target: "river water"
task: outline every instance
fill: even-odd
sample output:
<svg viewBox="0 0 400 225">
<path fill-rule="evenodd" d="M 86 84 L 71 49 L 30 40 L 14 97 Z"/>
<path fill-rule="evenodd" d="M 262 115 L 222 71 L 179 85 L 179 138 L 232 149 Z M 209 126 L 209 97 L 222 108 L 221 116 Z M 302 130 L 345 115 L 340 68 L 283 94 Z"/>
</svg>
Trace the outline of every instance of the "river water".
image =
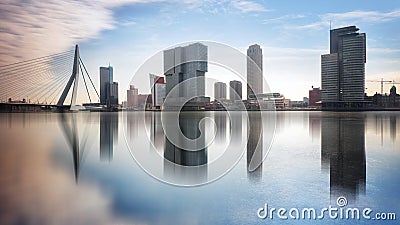
<svg viewBox="0 0 400 225">
<path fill-rule="evenodd" d="M 327 224 L 381 224 L 375 220 L 366 218 L 343 220 L 331 218 L 326 213 L 323 219 L 280 219 L 276 212 L 271 219 L 269 213 L 265 219 L 259 218 L 257 210 L 268 205 L 268 212 L 271 208 L 300 209 L 313 207 L 318 214 L 322 208 L 331 206 L 340 208 L 355 207 L 361 209 L 370 208 L 372 218 L 378 213 L 396 212 L 396 220 L 386 220 L 384 224 L 398 224 L 400 213 L 400 114 L 396 112 L 368 112 L 346 113 L 320 112 L 277 112 L 273 137 L 263 137 L 262 127 L 259 116 L 243 117 L 244 112 L 235 112 L 231 118 L 224 112 L 204 112 L 202 116 L 210 117 L 214 123 L 207 122 L 198 127 L 200 120 L 197 113 L 182 116 L 180 127 L 188 138 L 195 138 L 204 130 L 215 135 L 210 146 L 192 154 L 182 153 L 164 136 L 160 112 L 128 112 L 110 113 L 81 112 L 68 114 L 46 113 L 14 114 L 0 114 L 0 198 L 2 202 L 0 209 L 0 224 L 314 224 L 323 222 Z M 248 140 L 240 160 L 230 171 L 220 178 L 209 180 L 213 172 L 211 167 L 183 174 L 175 168 L 166 167 L 166 161 L 156 161 L 148 163 L 159 166 L 160 174 L 166 176 L 166 183 L 148 174 L 135 160 L 135 154 L 133 150 L 147 152 L 151 151 L 171 162 L 186 166 L 206 165 L 219 159 L 224 152 L 232 151 L 227 142 Z M 253 146 L 259 139 L 264 153 L 268 153 L 261 166 L 249 172 L 249 161 L 256 154 Z M 183 187 L 169 184 L 168 176 L 174 176 L 178 173 L 192 182 L 213 181 L 207 184 L 191 187 Z M 337 201 L 339 197 L 347 200 L 347 205 L 339 207 Z"/>
</svg>

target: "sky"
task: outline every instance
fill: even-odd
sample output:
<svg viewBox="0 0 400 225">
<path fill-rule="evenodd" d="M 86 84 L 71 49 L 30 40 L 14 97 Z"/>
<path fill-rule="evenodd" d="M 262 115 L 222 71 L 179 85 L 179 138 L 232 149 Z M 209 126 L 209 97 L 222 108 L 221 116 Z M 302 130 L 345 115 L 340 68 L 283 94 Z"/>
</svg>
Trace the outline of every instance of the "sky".
<svg viewBox="0 0 400 225">
<path fill-rule="evenodd" d="M 263 48 L 263 74 L 273 92 L 278 92 L 293 100 L 303 100 L 311 86 L 320 87 L 320 55 L 329 53 L 329 29 L 356 24 L 367 37 L 367 49 L 366 80 L 393 80 L 400 83 L 400 1 L 385 0 L 381 1 L 367 0 L 308 1 L 289 0 L 285 1 L 225 0 L 209 0 L 201 1 L 191 0 L 171 1 L 155 0 L 121 0 L 117 1 L 95 0 L 69 1 L 57 0 L 37 1 L 15 0 L 2 0 L 0 4 L 0 65 L 4 65 L 73 49 L 75 44 L 79 44 L 81 57 L 95 83 L 99 83 L 99 66 L 113 65 L 114 69 L 114 80 L 119 82 L 120 100 L 126 100 L 126 91 L 134 74 L 147 59 L 158 52 L 180 43 L 201 40 L 213 41 L 232 46 L 245 54 L 248 46 L 257 43 Z M 376 82 L 366 82 L 367 94 L 380 93 L 380 84 Z M 229 77 L 221 77 L 220 81 L 229 82 Z M 390 85 L 384 85 L 385 92 L 389 92 Z"/>
</svg>

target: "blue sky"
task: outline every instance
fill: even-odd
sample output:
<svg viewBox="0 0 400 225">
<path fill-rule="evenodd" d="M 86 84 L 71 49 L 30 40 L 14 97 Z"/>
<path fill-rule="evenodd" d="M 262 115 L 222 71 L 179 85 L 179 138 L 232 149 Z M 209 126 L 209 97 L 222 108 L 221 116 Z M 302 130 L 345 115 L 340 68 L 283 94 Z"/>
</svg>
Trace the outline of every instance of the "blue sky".
<svg viewBox="0 0 400 225">
<path fill-rule="evenodd" d="M 308 90 L 312 85 L 320 87 L 320 55 L 328 53 L 329 45 L 329 27 L 331 22 L 332 28 L 354 24 L 367 34 L 367 53 L 366 80 L 377 80 L 383 78 L 400 82 L 400 1 L 357 1 L 353 0 L 325 1 L 205 1 L 185 0 L 181 1 L 143 0 L 123 0 L 110 2 L 99 0 L 97 1 L 46 1 L 39 3 L 25 3 L 21 1 L 0 2 L 0 9 L 6 22 L 0 25 L 0 38 L 2 42 L 0 50 L 0 63 L 5 64 L 22 59 L 37 57 L 73 48 L 74 43 L 80 43 L 81 56 L 94 80 L 98 82 L 98 67 L 110 64 L 114 67 L 114 79 L 120 83 L 120 99 L 126 99 L 125 90 L 136 71 L 144 61 L 157 52 L 176 44 L 196 40 L 206 40 L 224 43 L 238 49 L 244 53 L 249 45 L 256 43 L 262 45 L 264 57 L 264 75 L 273 92 L 280 92 L 290 99 L 299 100 L 308 95 Z M 380 84 L 366 82 L 367 93 L 379 92 Z M 386 92 L 391 86 L 385 85 Z M 10 38 L 11 33 L 18 38 Z"/>
</svg>

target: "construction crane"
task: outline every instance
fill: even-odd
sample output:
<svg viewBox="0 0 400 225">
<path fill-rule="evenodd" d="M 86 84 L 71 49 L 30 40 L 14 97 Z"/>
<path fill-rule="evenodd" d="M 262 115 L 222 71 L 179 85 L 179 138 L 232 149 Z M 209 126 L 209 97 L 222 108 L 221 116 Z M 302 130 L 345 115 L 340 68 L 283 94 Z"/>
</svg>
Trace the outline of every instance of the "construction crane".
<svg viewBox="0 0 400 225">
<path fill-rule="evenodd" d="M 395 87 L 395 84 L 400 84 L 400 82 L 396 82 L 394 81 L 390 83 L 393 84 Z"/>
<path fill-rule="evenodd" d="M 381 94 L 383 94 L 383 84 L 386 83 L 393 83 L 393 81 L 382 80 L 384 79 L 382 77 L 380 81 L 378 80 L 379 81 L 375 80 L 367 80 L 367 82 L 380 82 L 381 84 Z"/>
</svg>

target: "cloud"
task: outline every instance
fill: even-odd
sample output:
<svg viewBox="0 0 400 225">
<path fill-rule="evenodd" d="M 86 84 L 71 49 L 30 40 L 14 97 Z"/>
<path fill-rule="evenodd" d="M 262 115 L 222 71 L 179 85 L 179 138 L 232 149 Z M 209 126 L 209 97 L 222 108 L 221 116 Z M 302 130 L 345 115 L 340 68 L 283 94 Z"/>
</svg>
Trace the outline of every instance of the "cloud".
<svg viewBox="0 0 400 225">
<path fill-rule="evenodd" d="M 400 53 L 400 49 L 384 48 L 369 48 L 367 49 L 368 53 L 375 53 L 380 54 L 378 53 L 387 54 L 396 53 Z"/>
<path fill-rule="evenodd" d="M 396 10 L 389 12 L 367 11 L 354 11 L 342 13 L 328 13 L 324 15 L 320 16 L 322 20 L 328 20 L 337 21 L 344 22 L 342 21 L 351 22 L 357 21 L 362 22 L 369 22 L 376 23 L 385 22 L 393 20 L 400 18 L 400 10 Z"/>
<path fill-rule="evenodd" d="M 302 30 L 307 29 L 320 30 L 325 28 L 331 24 L 335 27 L 339 27 L 346 26 L 353 24 L 357 24 L 366 23 L 370 24 L 373 23 L 381 23 L 395 20 L 400 18 L 400 10 L 395 10 L 390 12 L 368 11 L 353 11 L 341 13 L 329 13 L 323 14 L 318 16 L 319 20 L 308 24 L 301 25 L 287 26 L 287 28 L 292 29 L 297 29 Z"/>
<path fill-rule="evenodd" d="M 119 6 L 130 3 L 146 3 L 155 1 L 132 0 L 110 1 L 101 0 L 93 1 L 89 0 L 77 1 L 59 1 L 55 0 L 43 1 L 6 0 L 0 2 L 0 17 L 1 21 L 0 26 L 0 66 L 14 62 L 43 56 L 72 49 L 74 44 L 99 37 L 100 33 L 105 30 L 115 29 L 117 23 L 113 17 L 112 9 Z M 126 23 L 122 25 L 133 25 L 132 21 L 128 24 Z"/>
<path fill-rule="evenodd" d="M 253 12 L 264 12 L 271 11 L 262 6 L 261 4 L 249 1 L 235 1 L 233 2 L 232 3 L 233 7 L 239 10 L 244 13 Z"/>
<path fill-rule="evenodd" d="M 288 20 L 295 19 L 299 19 L 304 18 L 307 16 L 300 14 L 287 14 L 289 15 L 285 15 L 280 17 L 268 19 L 265 20 L 261 23 L 265 24 L 282 23 Z"/>
<path fill-rule="evenodd" d="M 226 10 L 226 7 L 232 7 L 238 9 L 243 13 L 254 12 L 264 12 L 268 10 L 261 5 L 257 3 L 249 1 L 233 1 L 235 2 L 210 0 L 205 1 L 189 0 L 178 1 L 154 0 L 121 0 L 117 1 L 95 0 L 70 1 L 66 0 L 31 1 L 17 0 L 5 0 L 0 2 L 0 18 L 2 22 L 0 24 L 0 65 L 5 65 L 16 62 L 44 56 L 72 49 L 75 44 L 81 42 L 100 38 L 102 31 L 114 29 L 118 26 L 131 26 L 136 25 L 137 21 L 131 20 L 126 20 L 116 21 L 113 14 L 113 10 L 118 7 L 128 4 L 144 4 L 158 2 L 162 2 L 166 4 L 182 4 L 187 10 L 214 11 L 217 9 Z"/>
</svg>

